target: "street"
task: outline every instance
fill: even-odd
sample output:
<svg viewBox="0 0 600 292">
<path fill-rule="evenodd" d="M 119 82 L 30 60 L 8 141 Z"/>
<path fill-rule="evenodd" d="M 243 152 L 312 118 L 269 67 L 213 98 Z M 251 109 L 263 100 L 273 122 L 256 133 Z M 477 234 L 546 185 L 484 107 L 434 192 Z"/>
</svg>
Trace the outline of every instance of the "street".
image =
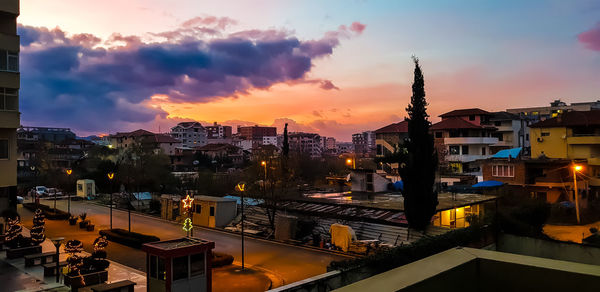
<svg viewBox="0 0 600 292">
<path fill-rule="evenodd" d="M 245 237 L 245 261 L 246 265 L 266 270 L 278 276 L 287 284 L 324 273 L 328 264 L 332 261 L 347 258 L 341 255 L 337 255 L 306 248 L 287 245 L 269 241 Z M 95 232 L 88 232 L 73 226 L 69 226 L 67 221 L 59 221 L 47 220 L 47 237 L 62 236 L 68 239 L 78 239 L 84 242 L 85 248 L 91 250 L 91 243 L 98 235 L 99 230 L 109 228 L 109 208 L 84 201 L 71 201 L 71 214 L 78 215 L 85 212 L 88 218 L 95 226 Z M 186 236 L 180 224 L 138 214 L 131 213 L 131 231 L 155 235 L 163 240 Z M 199 227 L 194 227 L 194 236 L 215 242 L 215 251 L 227 253 L 234 256 L 236 265 L 241 262 L 241 239 L 240 235 Z M 107 248 L 108 258 L 112 260 L 145 272 L 145 253 L 140 250 L 135 249 L 111 242 Z M 113 209 L 113 228 L 128 229 L 128 220 L 127 211 Z M 31 227 L 32 213 L 20 206 L 19 211 L 23 216 L 22 221 L 25 226 Z M 62 210 L 67 211 L 67 200 L 57 201 L 57 207 Z M 53 200 L 41 200 L 42 204 L 53 206 Z"/>
</svg>

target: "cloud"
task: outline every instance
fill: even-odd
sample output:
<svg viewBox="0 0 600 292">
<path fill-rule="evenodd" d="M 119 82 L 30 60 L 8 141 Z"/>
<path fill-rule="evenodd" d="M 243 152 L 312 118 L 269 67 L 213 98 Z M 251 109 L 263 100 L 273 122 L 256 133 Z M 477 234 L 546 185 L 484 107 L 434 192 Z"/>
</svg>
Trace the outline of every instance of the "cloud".
<svg viewBox="0 0 600 292">
<path fill-rule="evenodd" d="M 583 32 L 578 35 L 578 39 L 580 43 L 581 43 L 588 49 L 596 51 L 600 51 L 600 22 L 598 22 L 595 27 L 594 27 L 587 31 Z"/>
<path fill-rule="evenodd" d="M 58 28 L 51 29 L 21 25 L 17 28 L 21 37 L 21 108 L 24 122 L 73 127 L 88 132 L 122 129 L 123 125 L 145 123 L 164 117 L 168 114 L 158 106 L 149 104 L 151 97 L 158 95 L 166 96 L 169 101 L 203 103 L 247 94 L 251 89 L 267 89 L 278 83 L 305 82 L 315 59 L 331 55 L 342 39 L 358 34 L 365 28 L 352 24 L 349 29 L 342 25 L 338 30 L 325 33 L 324 37 L 318 40 L 299 40 L 288 31 L 264 30 L 253 30 L 227 34 L 223 31 L 236 23 L 231 18 L 197 17 L 184 22 L 177 30 L 151 35 L 155 40 L 145 41 L 139 36 L 124 36 L 116 33 L 104 41 L 91 34 L 80 34 L 70 35 Z M 330 80 L 318 80 L 320 87 L 324 89 L 337 89 Z M 210 38 L 206 37 L 207 30 L 212 30 Z"/>
</svg>

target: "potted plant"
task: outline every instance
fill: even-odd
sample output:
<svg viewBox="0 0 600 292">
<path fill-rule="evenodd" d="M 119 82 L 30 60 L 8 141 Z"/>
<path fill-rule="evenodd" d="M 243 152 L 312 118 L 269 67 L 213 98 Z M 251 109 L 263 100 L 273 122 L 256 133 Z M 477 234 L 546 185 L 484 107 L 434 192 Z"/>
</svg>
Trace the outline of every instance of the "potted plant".
<svg viewBox="0 0 600 292">
<path fill-rule="evenodd" d="M 87 228 L 88 223 L 89 225 L 89 220 L 86 220 L 87 214 L 85 213 L 83 213 L 79 215 L 79 218 L 82 220 L 79 222 L 79 226 L 82 230 L 83 229 Z"/>
<path fill-rule="evenodd" d="M 78 217 L 76 216 L 71 215 L 68 220 L 70 225 L 76 225 L 77 221 L 78 221 Z"/>
</svg>

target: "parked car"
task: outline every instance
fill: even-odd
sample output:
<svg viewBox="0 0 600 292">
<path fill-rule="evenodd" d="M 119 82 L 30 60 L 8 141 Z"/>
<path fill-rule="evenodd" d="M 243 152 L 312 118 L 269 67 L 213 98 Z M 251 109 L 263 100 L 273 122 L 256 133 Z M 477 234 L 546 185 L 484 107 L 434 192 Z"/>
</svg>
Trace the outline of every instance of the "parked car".
<svg viewBox="0 0 600 292">
<path fill-rule="evenodd" d="M 55 196 L 62 196 L 62 192 L 58 189 L 54 188 L 48 188 L 47 190 L 48 196 L 54 197 Z"/>
<path fill-rule="evenodd" d="M 48 190 L 45 186 L 36 186 L 35 189 L 36 194 L 40 197 L 43 197 L 48 195 L 47 189 Z"/>
<path fill-rule="evenodd" d="M 17 196 L 17 203 L 19 204 L 23 204 L 24 200 L 25 199 L 21 196 Z"/>
</svg>

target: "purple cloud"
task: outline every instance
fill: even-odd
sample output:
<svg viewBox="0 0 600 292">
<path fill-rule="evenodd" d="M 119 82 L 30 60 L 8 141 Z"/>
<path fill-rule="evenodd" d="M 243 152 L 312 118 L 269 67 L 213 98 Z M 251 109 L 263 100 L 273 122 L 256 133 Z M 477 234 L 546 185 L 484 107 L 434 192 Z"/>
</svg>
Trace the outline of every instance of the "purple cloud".
<svg viewBox="0 0 600 292">
<path fill-rule="evenodd" d="M 596 26 L 587 31 L 583 32 L 578 35 L 578 40 L 588 49 L 596 51 L 600 51 L 600 22 L 595 25 Z"/>
<path fill-rule="evenodd" d="M 349 29 L 342 25 L 337 31 L 329 32 L 320 40 L 301 41 L 287 32 L 270 30 L 264 31 L 256 30 L 232 33 L 220 38 L 215 36 L 225 34 L 223 30 L 236 22 L 228 18 L 202 17 L 186 21 L 178 30 L 153 35 L 163 41 L 145 42 L 139 37 L 115 34 L 103 43 L 101 39 L 91 34 L 68 35 L 58 28 L 52 29 L 19 25 L 19 33 L 21 37 L 21 108 L 24 122 L 74 127 L 86 131 L 104 131 L 122 128 L 124 124 L 150 122 L 167 114 L 159 108 L 150 107 L 145 104 L 155 94 L 166 94 L 171 102 L 203 102 L 245 94 L 252 88 L 265 89 L 282 82 L 304 82 L 307 74 L 312 68 L 314 59 L 331 55 L 339 40 L 360 33 L 365 28 L 352 24 Z M 337 89 L 330 81 L 324 81 L 320 84 L 323 89 Z M 210 38 L 206 38 L 206 29 L 214 30 Z"/>
</svg>

